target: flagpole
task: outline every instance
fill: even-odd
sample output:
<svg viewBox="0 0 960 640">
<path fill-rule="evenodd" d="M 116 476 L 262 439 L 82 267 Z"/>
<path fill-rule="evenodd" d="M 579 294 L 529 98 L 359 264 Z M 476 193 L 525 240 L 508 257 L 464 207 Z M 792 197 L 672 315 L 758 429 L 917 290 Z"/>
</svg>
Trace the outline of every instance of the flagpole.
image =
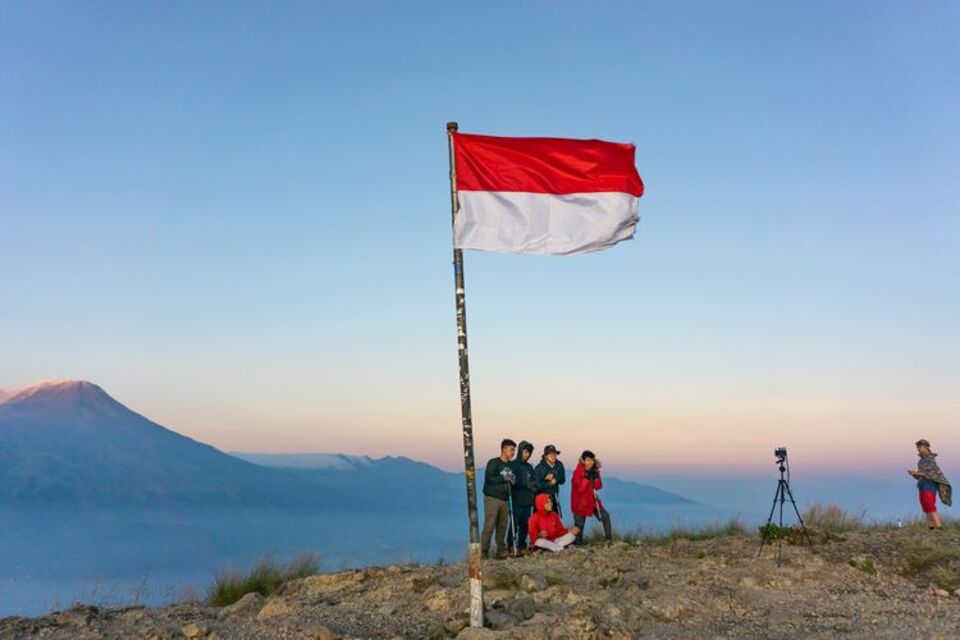
<svg viewBox="0 0 960 640">
<path fill-rule="evenodd" d="M 475 475 L 476 477 L 469 372 L 463 262 L 462 250 L 457 248 L 454 236 L 453 263 L 454 267 L 461 411 L 466 485 L 469 526 L 468 566 L 470 596 L 470 627 L 483 627 L 484 613 L 482 590 L 481 554 Z M 456 166 L 453 135 L 458 129 L 457 122 L 448 122 L 447 126 L 450 176 L 452 220 L 454 228 L 459 207 L 456 179 Z"/>
</svg>

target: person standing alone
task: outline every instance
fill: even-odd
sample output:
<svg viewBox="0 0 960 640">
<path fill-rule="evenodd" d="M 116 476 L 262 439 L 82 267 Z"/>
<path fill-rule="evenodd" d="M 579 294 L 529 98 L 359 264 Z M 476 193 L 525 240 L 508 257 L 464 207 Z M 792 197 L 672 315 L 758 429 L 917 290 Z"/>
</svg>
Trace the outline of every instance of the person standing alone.
<svg viewBox="0 0 960 640">
<path fill-rule="evenodd" d="M 489 557 L 492 535 L 496 530 L 497 558 L 506 557 L 507 547 L 505 542 L 509 511 L 508 502 L 515 479 L 509 464 L 513 458 L 516 450 L 516 443 L 508 438 L 501 441 L 500 457 L 493 458 L 486 464 L 483 489 L 484 499 L 484 523 L 481 539 L 481 549 L 483 557 Z"/>
<path fill-rule="evenodd" d="M 921 507 L 928 520 L 930 529 L 942 530 L 941 518 L 937 512 L 936 501 L 938 494 L 942 503 L 947 506 L 952 506 L 952 487 L 940 469 L 936 460 L 937 454 L 932 453 L 929 441 L 922 439 L 915 443 L 919 457 L 917 471 L 909 470 L 909 474 L 916 479 Z"/>
</svg>

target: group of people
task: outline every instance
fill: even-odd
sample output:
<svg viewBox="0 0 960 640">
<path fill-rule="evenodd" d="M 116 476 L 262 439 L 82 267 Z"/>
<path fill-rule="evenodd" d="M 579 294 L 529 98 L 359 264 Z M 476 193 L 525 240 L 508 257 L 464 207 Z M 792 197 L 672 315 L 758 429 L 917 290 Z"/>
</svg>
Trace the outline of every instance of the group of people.
<svg viewBox="0 0 960 640">
<path fill-rule="evenodd" d="M 489 557 L 492 538 L 496 535 L 497 557 L 505 557 L 511 549 L 518 553 L 540 549 L 560 551 L 571 545 L 582 544 L 584 527 L 589 517 L 595 517 L 601 522 L 606 540 L 612 539 L 610 516 L 596 492 L 603 486 L 600 474 L 600 460 L 590 450 L 582 452 L 572 477 L 570 505 L 574 524 L 569 530 L 563 526 L 560 499 L 560 487 L 566 483 L 566 470 L 559 458 L 560 452 L 552 443 L 546 446 L 536 467 L 530 462 L 535 446 L 525 440 L 518 444 L 508 438 L 501 442 L 500 455 L 487 462 L 483 487 L 484 501 L 484 524 L 481 537 L 481 549 L 484 557 Z M 943 526 L 936 507 L 937 498 L 946 505 L 952 505 L 952 487 L 939 467 L 929 441 L 922 439 L 916 442 L 919 459 L 917 470 L 907 471 L 917 482 L 921 507 L 931 529 L 938 530 Z"/>
<path fill-rule="evenodd" d="M 504 557 L 512 550 L 516 553 L 541 549 L 557 552 L 573 544 L 582 544 L 584 527 L 588 517 L 596 517 L 602 524 L 606 539 L 611 539 L 612 533 L 610 517 L 596 492 L 602 488 L 599 459 L 589 450 L 581 454 L 571 480 L 571 510 L 574 524 L 569 530 L 563 526 L 560 499 L 560 487 L 566 483 L 566 469 L 559 459 L 560 451 L 552 444 L 545 446 L 539 463 L 535 466 L 530 462 L 535 446 L 527 441 L 515 442 L 508 438 L 501 442 L 500 455 L 487 462 L 483 486 L 484 502 L 484 524 L 481 537 L 481 549 L 484 557 L 489 557 L 492 537 L 496 535 L 497 557 Z"/>
</svg>

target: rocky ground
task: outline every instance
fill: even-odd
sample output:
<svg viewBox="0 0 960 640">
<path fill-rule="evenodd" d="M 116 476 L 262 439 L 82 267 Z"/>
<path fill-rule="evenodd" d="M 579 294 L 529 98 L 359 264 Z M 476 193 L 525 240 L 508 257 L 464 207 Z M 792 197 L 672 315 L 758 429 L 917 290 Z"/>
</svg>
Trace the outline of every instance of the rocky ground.
<svg viewBox="0 0 960 640">
<path fill-rule="evenodd" d="M 8 618 L 0 620 L 0 638 L 201 638 L 226 640 L 264 638 L 578 638 L 960 638 L 960 590 L 953 592 L 960 558 L 960 527 L 941 532 L 909 528 L 853 532 L 821 538 L 813 549 L 785 545 L 783 567 L 776 567 L 774 550 L 757 559 L 757 537 L 737 534 L 704 540 L 675 539 L 594 545 L 561 553 L 487 562 L 483 570 L 489 629 L 467 629 L 467 591 L 464 565 L 371 568 L 312 576 L 288 583 L 268 598 L 250 593 L 235 605 L 219 608 L 190 603 L 155 609 L 135 608 L 107 610 L 81 606 L 40 618 Z"/>
</svg>

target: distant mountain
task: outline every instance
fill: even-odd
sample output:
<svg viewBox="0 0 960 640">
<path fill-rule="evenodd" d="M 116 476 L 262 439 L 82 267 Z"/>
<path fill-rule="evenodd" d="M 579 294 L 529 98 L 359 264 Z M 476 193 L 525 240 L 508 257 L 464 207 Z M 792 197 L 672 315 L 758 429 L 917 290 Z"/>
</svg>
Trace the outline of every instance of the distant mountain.
<svg viewBox="0 0 960 640">
<path fill-rule="evenodd" d="M 67 502 L 193 502 L 200 501 L 269 503 L 296 485 L 291 477 L 238 459 L 165 428 L 128 409 L 95 384 L 83 381 L 55 381 L 4 392 L 0 399 L 0 500 Z"/>
<path fill-rule="evenodd" d="M 351 470 L 361 470 L 374 464 L 374 460 L 367 456 L 350 456 L 342 454 L 317 453 L 295 454 L 270 454 L 230 452 L 233 456 L 261 466 L 269 467 L 299 469 L 316 469 L 346 471 Z"/>
<path fill-rule="evenodd" d="M 162 427 L 114 400 L 101 387 L 86 381 L 49 381 L 14 390 L 0 391 L 0 501 L 81 503 L 196 504 L 319 508 L 324 511 L 373 513 L 381 509 L 449 512 L 463 507 L 464 481 L 462 473 L 449 473 L 427 464 L 402 457 L 375 458 L 324 453 L 286 454 L 226 453 Z M 605 478 L 604 500 L 632 504 L 689 504 L 683 497 L 649 486 Z"/>
<path fill-rule="evenodd" d="M 658 505 L 675 504 L 694 504 L 694 502 L 678 494 L 666 491 L 650 485 L 646 485 L 605 476 L 603 480 L 604 487 L 601 492 L 602 498 L 606 503 Z"/>
<path fill-rule="evenodd" d="M 304 471 L 313 471 L 316 477 L 334 477 L 338 472 L 355 471 L 375 485 L 395 479 L 402 479 L 407 483 L 415 483 L 426 491 L 432 491 L 437 487 L 452 491 L 461 489 L 464 482 L 462 474 L 445 472 L 430 465 L 401 457 L 389 457 L 376 460 L 366 456 L 348 456 L 341 454 L 318 453 L 304 454 L 269 454 L 231 453 L 239 458 L 265 466 Z M 656 487 L 604 476 L 604 487 L 601 493 L 603 500 L 610 503 L 648 505 L 695 504 L 681 495 L 663 490 Z M 565 494 L 568 490 L 573 469 L 569 467 L 567 484 L 562 489 Z M 482 484 L 483 467 L 477 472 Z"/>
</svg>

